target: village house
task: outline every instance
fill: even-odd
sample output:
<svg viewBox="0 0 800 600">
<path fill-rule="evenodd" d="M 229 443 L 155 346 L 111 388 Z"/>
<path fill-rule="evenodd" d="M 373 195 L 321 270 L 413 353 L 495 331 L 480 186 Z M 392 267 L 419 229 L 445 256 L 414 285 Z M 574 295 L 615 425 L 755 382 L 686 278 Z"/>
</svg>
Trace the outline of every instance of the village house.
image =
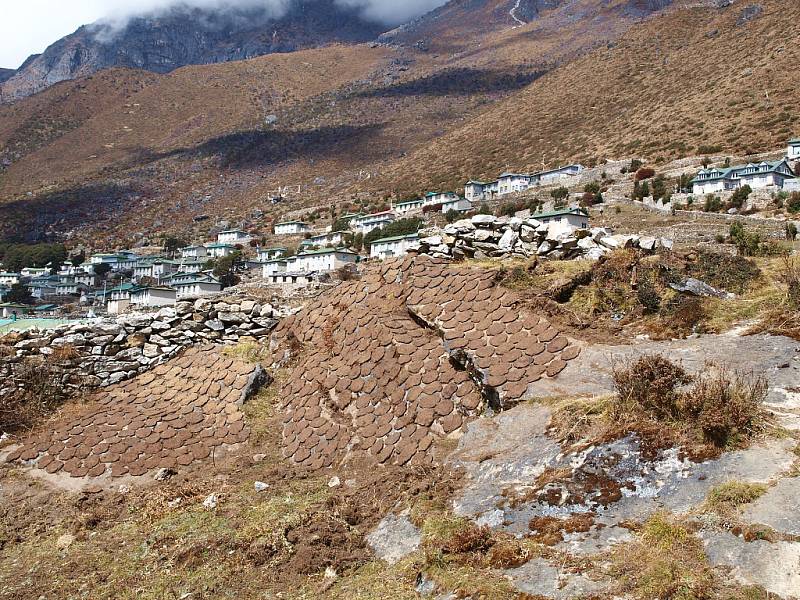
<svg viewBox="0 0 800 600">
<path fill-rule="evenodd" d="M 276 273 L 269 276 L 268 281 L 270 284 L 277 285 L 283 285 L 306 286 L 312 283 L 315 277 L 314 274 L 308 273 L 303 273 L 285 272 L 283 273 Z"/>
<path fill-rule="evenodd" d="M 135 265 L 135 259 L 132 259 L 128 254 L 109 254 L 102 253 L 92 255 L 89 262 L 93 271 L 94 267 L 100 264 L 106 264 L 110 266 L 112 271 L 117 272 L 128 268 L 132 261 Z"/>
<path fill-rule="evenodd" d="M 589 214 L 585 209 L 579 208 L 565 208 L 546 212 L 539 213 L 531 215 L 531 218 L 548 225 L 549 229 L 548 234 L 552 236 L 563 232 L 570 231 L 574 229 L 589 229 Z"/>
<path fill-rule="evenodd" d="M 789 140 L 787 150 L 787 159 L 794 161 L 795 160 L 800 160 L 800 138 L 796 138 Z"/>
<path fill-rule="evenodd" d="M 75 280 L 62 283 L 54 284 L 55 292 L 55 296 L 78 296 L 89 290 L 88 286 L 78 283 Z"/>
<path fill-rule="evenodd" d="M 717 168 L 701 169 L 695 178 L 691 181 L 693 193 L 700 195 L 735 190 L 748 184 L 752 190 L 771 188 L 782 189 L 786 181 L 796 178 L 786 159 L 777 161 L 767 161 L 756 164 L 752 163 L 728 168 Z"/>
<path fill-rule="evenodd" d="M 501 174 L 498 180 L 498 190 L 497 195 L 500 196 L 527 190 L 531 186 L 532 176 L 528 174 L 506 172 Z"/>
<path fill-rule="evenodd" d="M 46 297 L 55 295 L 56 291 L 56 286 L 58 283 L 58 279 L 51 277 L 39 277 L 31 280 L 26 286 L 34 298 L 41 299 Z"/>
<path fill-rule="evenodd" d="M 195 260 L 204 258 L 208 255 L 208 251 L 206 247 L 201 245 L 193 245 L 181 249 L 181 254 L 182 258 L 187 259 L 193 259 Z"/>
<path fill-rule="evenodd" d="M 276 247 L 272 248 L 257 248 L 257 260 L 261 262 L 265 262 L 274 259 L 279 258 L 284 256 L 288 253 L 288 249 L 283 247 Z"/>
<path fill-rule="evenodd" d="M 265 279 L 269 279 L 273 275 L 277 273 L 284 273 L 287 269 L 287 260 L 284 258 L 277 258 L 262 262 L 262 277 Z"/>
<path fill-rule="evenodd" d="M 422 199 L 416 199 L 414 200 L 406 201 L 394 204 L 393 209 L 396 214 L 403 216 L 411 212 L 420 210 L 423 208 L 424 202 Z"/>
<path fill-rule="evenodd" d="M 499 181 L 486 182 L 471 180 L 465 186 L 465 198 L 471 202 L 477 202 L 485 200 L 491 200 L 499 191 Z"/>
<path fill-rule="evenodd" d="M 472 202 L 464 198 L 458 198 L 446 201 L 442 205 L 441 212 L 444 214 L 452 210 L 459 212 L 467 212 L 472 210 L 473 206 Z"/>
<path fill-rule="evenodd" d="M 89 288 L 92 288 L 97 286 L 99 282 L 99 277 L 93 273 L 89 273 L 85 271 L 76 271 L 73 276 L 74 282 L 85 286 Z"/>
<path fill-rule="evenodd" d="M 22 277 L 20 273 L 6 272 L 0 272 L 0 284 L 8 286 L 12 286 L 20 283 Z"/>
<path fill-rule="evenodd" d="M 534 174 L 532 183 L 535 185 L 540 185 L 544 186 L 562 183 L 572 178 L 580 175 L 584 169 L 583 165 L 577 164 L 568 165 L 548 170 L 544 170 Z"/>
<path fill-rule="evenodd" d="M 228 256 L 236 251 L 236 247 L 229 244 L 215 243 L 208 243 L 206 247 L 208 254 L 211 258 L 220 258 Z"/>
<path fill-rule="evenodd" d="M 453 192 L 427 192 L 424 197 L 424 206 L 431 206 L 445 203 L 446 202 L 458 199 L 458 195 Z"/>
<path fill-rule="evenodd" d="M 176 298 L 180 299 L 188 297 L 202 297 L 216 294 L 222 291 L 222 287 L 221 283 L 212 277 L 202 276 L 195 276 L 192 278 L 184 278 L 173 282 L 172 285 L 176 291 Z"/>
<path fill-rule="evenodd" d="M 287 272 L 298 273 L 309 273 L 333 271 L 350 264 L 354 264 L 358 262 L 359 258 L 358 254 L 349 250 L 342 248 L 337 249 L 325 249 L 302 252 L 295 256 L 287 259 Z"/>
<path fill-rule="evenodd" d="M 178 272 L 179 263 L 170 259 L 156 258 L 138 261 L 134 269 L 134 278 L 138 281 L 146 277 L 157 280 L 163 279 L 174 273 Z"/>
<path fill-rule="evenodd" d="M 135 285 L 130 283 L 125 283 L 110 290 L 97 294 L 97 297 L 105 300 L 106 304 L 106 309 L 109 314 L 121 314 L 127 311 L 130 306 L 131 295 L 134 290 L 137 289 Z"/>
<path fill-rule="evenodd" d="M 319 247 L 328 246 L 341 246 L 344 242 L 344 236 L 351 232 L 338 231 L 336 232 L 331 232 L 312 236 L 304 240 L 301 244 L 303 246 L 315 246 Z"/>
<path fill-rule="evenodd" d="M 21 276 L 31 278 L 44 276 L 49 275 L 51 269 L 47 268 L 43 268 L 25 267 L 20 272 Z"/>
<path fill-rule="evenodd" d="M 299 221 L 288 221 L 284 222 L 278 223 L 274 226 L 274 233 L 277 235 L 299 235 L 310 231 L 310 227 L 307 223 Z"/>
<path fill-rule="evenodd" d="M 395 221 L 395 215 L 393 211 L 389 210 L 371 214 L 358 216 L 351 220 L 351 228 L 357 232 L 365 235 L 375 229 L 382 228 Z"/>
<path fill-rule="evenodd" d="M 191 273 L 197 273 L 204 270 L 208 260 L 179 260 L 178 268 L 178 272 Z"/>
<path fill-rule="evenodd" d="M 224 244 L 247 244 L 252 238 L 248 233 L 242 230 L 235 229 L 233 230 L 228 230 L 217 233 L 217 243 Z"/>
<path fill-rule="evenodd" d="M 145 286 L 138 287 L 131 291 L 130 298 L 130 305 L 137 307 L 153 307 L 174 305 L 176 303 L 177 293 L 175 289 L 166 287 Z"/>
<path fill-rule="evenodd" d="M 419 237 L 417 233 L 407 235 L 390 237 L 377 240 L 370 245 L 370 257 L 382 259 L 405 256 L 409 248 L 416 246 Z"/>
</svg>

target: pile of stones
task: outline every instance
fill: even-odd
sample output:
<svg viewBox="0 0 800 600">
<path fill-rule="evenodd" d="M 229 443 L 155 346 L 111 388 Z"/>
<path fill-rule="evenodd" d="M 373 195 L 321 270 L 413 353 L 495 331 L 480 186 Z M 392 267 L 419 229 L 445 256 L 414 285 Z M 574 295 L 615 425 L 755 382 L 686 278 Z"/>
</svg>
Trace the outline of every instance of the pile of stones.
<svg viewBox="0 0 800 600">
<path fill-rule="evenodd" d="M 21 383 L 17 376 L 26 361 L 38 358 L 57 370 L 61 386 L 70 391 L 109 386 L 135 376 L 165 362 L 185 348 L 203 343 L 230 344 L 267 337 L 271 333 L 280 318 L 291 314 L 290 310 L 245 299 L 200 299 L 193 302 L 181 302 L 153 313 L 137 313 L 83 323 L 62 326 L 52 330 L 15 333 L 0 338 L 0 398 L 16 390 Z"/>
<path fill-rule="evenodd" d="M 647 252 L 655 252 L 661 249 L 672 249 L 672 240 L 647 236 L 613 234 L 612 229 L 599 227 L 583 229 L 561 225 L 548 225 L 533 218 L 497 217 L 490 215 L 476 215 L 469 219 L 459 220 L 440 229 L 435 227 L 421 230 L 418 245 L 418 252 L 436 257 L 469 258 L 528 258 L 534 256 L 558 260 L 578 259 L 582 258 L 596 260 L 618 248 L 638 248 Z"/>
</svg>

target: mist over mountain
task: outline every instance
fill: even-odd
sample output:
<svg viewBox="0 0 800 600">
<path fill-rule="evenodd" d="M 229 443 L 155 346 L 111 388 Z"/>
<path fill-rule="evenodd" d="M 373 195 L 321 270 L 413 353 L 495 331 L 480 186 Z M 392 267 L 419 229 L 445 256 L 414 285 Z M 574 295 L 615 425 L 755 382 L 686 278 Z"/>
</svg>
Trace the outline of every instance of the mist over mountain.
<svg viewBox="0 0 800 600">
<path fill-rule="evenodd" d="M 7 103 L 33 94 L 61 81 L 89 75 L 107 67 L 128 67 L 163 73 L 191 64 L 206 64 L 245 59 L 267 54 L 290 52 L 337 42 L 358 43 L 374 39 L 386 29 L 404 19 L 419 15 L 444 0 L 411 0 L 400 5 L 381 0 L 230 0 L 153 0 L 143 3 L 114 5 L 105 19 L 80 28 L 74 33 L 54 43 L 41 54 L 32 56 L 17 70 L 0 72 L 0 102 Z"/>
</svg>

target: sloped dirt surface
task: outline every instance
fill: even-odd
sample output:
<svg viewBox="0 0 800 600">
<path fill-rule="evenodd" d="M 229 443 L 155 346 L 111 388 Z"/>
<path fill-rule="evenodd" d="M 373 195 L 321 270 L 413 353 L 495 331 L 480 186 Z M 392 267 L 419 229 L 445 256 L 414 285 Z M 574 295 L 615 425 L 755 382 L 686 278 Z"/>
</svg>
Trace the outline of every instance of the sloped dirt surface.
<svg viewBox="0 0 800 600">
<path fill-rule="evenodd" d="M 213 347 L 188 349 L 183 355 L 136 378 L 95 394 L 88 403 L 72 413 L 56 417 L 37 434 L 32 435 L 6 457 L 8 462 L 21 461 L 51 475 L 67 475 L 73 478 L 92 478 L 129 476 L 141 476 L 154 469 L 184 466 L 209 458 L 218 447 L 245 442 L 250 434 L 240 407 L 263 372 L 260 367 L 226 357 Z"/>
<path fill-rule="evenodd" d="M 282 391 L 284 418 L 284 456 L 315 470 L 353 456 L 368 455 L 383 464 L 429 463 L 435 459 L 430 449 L 436 439 L 458 432 L 464 423 L 481 412 L 487 404 L 494 408 L 524 399 L 530 385 L 539 379 L 556 377 L 579 352 L 559 331 L 540 318 L 521 309 L 519 297 L 498 285 L 492 272 L 457 266 L 426 257 L 408 258 L 377 265 L 360 280 L 343 283 L 279 325 L 273 337 L 276 353 L 297 351 L 298 345 L 306 349 Z"/>
</svg>

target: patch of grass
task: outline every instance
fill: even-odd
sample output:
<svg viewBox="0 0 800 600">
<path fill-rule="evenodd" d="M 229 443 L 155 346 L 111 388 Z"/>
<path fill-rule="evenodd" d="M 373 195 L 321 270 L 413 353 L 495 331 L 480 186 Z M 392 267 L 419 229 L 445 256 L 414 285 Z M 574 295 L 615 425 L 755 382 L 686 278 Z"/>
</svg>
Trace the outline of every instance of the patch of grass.
<svg viewBox="0 0 800 600">
<path fill-rule="evenodd" d="M 223 348 L 223 354 L 231 358 L 254 364 L 262 362 L 269 358 L 269 347 L 252 341 L 245 341 L 232 346 L 227 346 Z"/>
<path fill-rule="evenodd" d="M 705 507 L 709 510 L 714 512 L 722 516 L 728 516 L 735 513 L 742 506 L 756 500 L 764 494 L 767 490 L 767 486 L 763 484 L 735 481 L 730 481 L 723 484 L 718 485 L 711 489 L 706 498 Z"/>
<path fill-rule="evenodd" d="M 664 599 L 699 600 L 710 598 L 714 583 L 714 574 L 707 562 L 701 541 L 686 528 L 666 513 L 657 513 L 645 522 L 636 541 L 619 546 L 613 551 L 611 573 L 618 583 L 618 593 L 640 600 Z"/>
<path fill-rule="evenodd" d="M 415 561 L 419 560 L 418 555 L 413 555 L 394 565 L 390 566 L 381 561 L 373 561 L 366 564 L 344 578 L 338 580 L 324 592 L 324 597 L 333 600 L 383 600 L 389 598 L 393 600 L 416 600 L 419 596 L 414 589 L 418 570 Z M 318 585 L 298 596 L 297 600 L 313 599 L 320 598 L 324 584 Z"/>
</svg>

